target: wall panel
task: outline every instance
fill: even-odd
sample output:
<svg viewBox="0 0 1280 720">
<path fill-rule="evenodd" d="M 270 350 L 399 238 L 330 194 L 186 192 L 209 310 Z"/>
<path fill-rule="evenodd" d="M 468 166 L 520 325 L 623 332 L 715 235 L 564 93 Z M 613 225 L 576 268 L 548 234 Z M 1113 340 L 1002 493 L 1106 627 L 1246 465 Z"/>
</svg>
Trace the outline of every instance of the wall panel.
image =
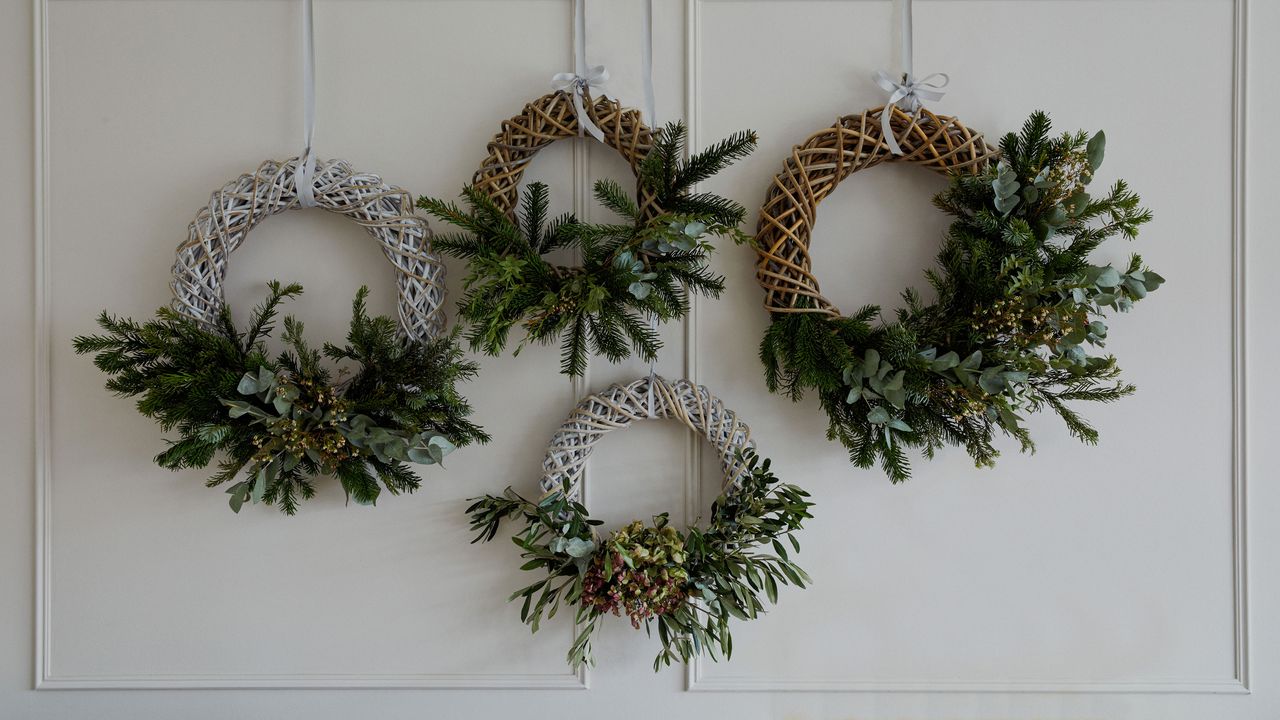
<svg viewBox="0 0 1280 720">
<path fill-rule="evenodd" d="M 1239 487 L 1233 426 L 1240 403 L 1233 384 L 1238 336 L 1232 332 L 1239 270 L 1233 264 L 1235 206 L 1232 112 L 1219 113 L 1203 127 L 1213 146 L 1196 170 L 1214 178 L 1210 190 L 1143 158 L 1155 150 L 1152 135 L 1201 103 L 1231 109 L 1233 67 L 1240 38 L 1233 3 L 1061 2 L 923 3 L 916 16 L 916 66 L 922 74 L 944 69 L 959 78 L 936 108 L 996 136 L 1038 107 L 1051 111 L 1060 128 L 1105 124 L 1111 146 L 1099 182 L 1111 182 L 1121 171 L 1157 214 L 1133 249 L 1183 283 L 1171 283 L 1162 308 L 1141 307 L 1117 321 L 1110 346 L 1141 390 L 1114 407 L 1085 409 L 1104 433 L 1099 448 L 1081 449 L 1048 417 L 1031 422 L 1041 446 L 1035 458 L 1020 457 L 1012 442 L 995 470 L 975 471 L 961 451 L 948 451 L 901 487 L 890 487 L 876 471 L 853 472 L 830 443 L 815 400 L 797 405 L 757 393 L 743 400 L 768 437 L 788 437 L 774 459 L 800 478 L 811 478 L 821 511 L 845 515 L 835 522 L 815 521 L 809 534 L 821 560 L 842 569 L 795 598 L 799 616 L 777 614 L 743 631 L 744 644 L 733 666 L 700 665 L 691 675 L 694 689 L 1134 692 L 1241 691 L 1244 617 L 1237 610 L 1235 495 Z M 690 50 L 699 59 L 691 72 L 700 136 L 710 140 L 737 127 L 759 99 L 749 88 L 765 86 L 790 113 L 759 114 L 762 149 L 717 187 L 757 207 L 788 146 L 843 114 L 881 103 L 880 91 L 865 76 L 813 68 L 884 66 L 895 50 L 883 31 L 855 44 L 844 41 L 854 29 L 894 27 L 890 4 L 858 2 L 765 3 L 708 0 L 693 4 Z M 945 182 L 916 168 L 892 166 L 854 175 L 822 206 L 812 242 L 823 291 L 842 308 L 878 303 L 892 309 L 903 286 L 927 287 L 919 269 L 929 266 L 947 220 L 926 202 Z M 737 254 L 722 261 L 734 283 L 724 302 L 705 306 L 700 319 L 701 379 L 719 385 L 758 384 L 755 364 L 727 361 L 721 349 L 761 335 L 767 318 L 740 312 L 756 297 L 749 255 Z M 1193 306 L 1210 317 L 1202 357 L 1213 379 L 1190 390 L 1180 380 L 1184 372 L 1153 350 L 1180 327 Z M 1131 58 L 1130 28 L 1152 17 L 1148 40 L 1183 53 Z M 842 627 L 841 641 L 819 653 L 810 652 L 811 638 L 832 626 Z M 757 51 L 774 38 L 806 38 L 781 56 Z M 1001 40 L 977 44 L 950 29 L 967 23 Z M 1122 102 L 1136 74 L 1152 83 Z M 1186 403 L 1200 411 L 1191 423 L 1177 410 Z M 1194 219 L 1177 216 L 1176 207 L 1200 207 Z M 1076 43 L 1087 35 L 1092 43 L 1085 54 Z M 1143 500 L 1159 496 L 1159 513 Z M 1059 62 L 1070 72 L 1045 72 Z M 1118 261 L 1130 248 L 1111 249 Z"/>
</svg>

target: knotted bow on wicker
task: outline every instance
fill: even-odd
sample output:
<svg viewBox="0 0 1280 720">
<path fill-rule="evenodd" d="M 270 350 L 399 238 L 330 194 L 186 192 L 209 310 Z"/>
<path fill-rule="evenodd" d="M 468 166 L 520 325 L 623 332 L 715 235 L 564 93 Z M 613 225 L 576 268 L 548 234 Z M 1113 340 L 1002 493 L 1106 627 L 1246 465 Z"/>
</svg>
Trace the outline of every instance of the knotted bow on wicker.
<svg viewBox="0 0 1280 720">
<path fill-rule="evenodd" d="M 584 100 L 592 90 L 602 91 L 609 77 L 607 69 L 601 64 L 587 69 L 583 75 L 572 73 L 559 73 L 552 77 L 552 88 L 557 91 L 568 93 L 572 96 L 575 111 L 579 120 L 579 137 L 586 131 L 599 141 L 603 141 L 603 131 L 593 123 L 591 117 L 586 111 Z"/>
<path fill-rule="evenodd" d="M 886 162 L 909 162 L 942 173 L 977 173 L 996 157 L 997 149 L 988 145 L 980 133 L 974 132 L 954 118 L 934 114 L 926 108 L 910 114 L 892 105 L 845 117 L 794 147 L 781 172 L 775 176 L 762 207 L 755 244 L 757 255 L 757 279 L 766 292 L 764 307 L 771 313 L 817 313 L 839 317 L 839 310 L 820 292 L 818 281 L 813 277 L 809 247 L 818 204 L 849 174 Z M 882 133 L 882 114 L 891 112 L 890 123 L 904 154 L 894 155 Z"/>
<path fill-rule="evenodd" d="M 412 197 L 404 190 L 384 183 L 378 175 L 356 172 L 343 160 L 319 160 L 314 174 L 313 185 L 316 206 L 351 218 L 378 241 L 397 273 L 399 323 L 404 334 L 420 342 L 436 337 L 444 330 L 444 264 L 431 250 L 431 233 L 424 219 L 414 214 Z M 224 303 L 223 284 L 230 254 L 241 245 L 249 231 L 267 217 L 300 206 L 294 179 L 300 159 L 292 158 L 283 162 L 265 161 L 254 172 L 240 176 L 213 193 L 207 206 L 201 209 L 189 227 L 189 237 L 178 247 L 171 286 L 174 294 L 173 308 L 200 322 L 211 326 Z"/>
<path fill-rule="evenodd" d="M 617 384 L 583 399 L 552 438 L 544 462 L 540 486 L 544 493 L 563 491 L 570 500 L 579 501 L 581 497 L 584 465 L 596 443 L 608 432 L 629 427 L 634 421 L 652 418 L 672 418 L 678 420 L 712 444 L 719 455 L 725 474 L 725 486 L 736 484 L 746 469 L 742 456 L 747 450 L 755 450 L 749 428 L 705 387 L 683 380 L 671 382 L 659 376 L 641 378 L 625 385 Z M 651 386 L 653 391 L 653 416 L 649 415 Z"/>
<path fill-rule="evenodd" d="M 502 122 L 501 129 L 487 145 L 488 154 L 471 180 L 475 186 L 489 195 L 499 207 L 513 215 L 519 202 L 519 184 L 526 167 L 540 149 L 558 140 L 579 137 L 579 122 L 572 95 L 568 92 L 558 91 L 543 96 L 525 105 L 521 113 Z M 644 123 L 641 111 L 623 107 L 616 101 L 604 96 L 593 99 L 587 90 L 584 99 L 585 110 L 593 122 L 603 133 L 602 143 L 618 151 L 635 173 L 653 145 L 651 129 Z M 639 205 L 648 219 L 662 213 L 652 192 L 640 187 Z"/>
</svg>

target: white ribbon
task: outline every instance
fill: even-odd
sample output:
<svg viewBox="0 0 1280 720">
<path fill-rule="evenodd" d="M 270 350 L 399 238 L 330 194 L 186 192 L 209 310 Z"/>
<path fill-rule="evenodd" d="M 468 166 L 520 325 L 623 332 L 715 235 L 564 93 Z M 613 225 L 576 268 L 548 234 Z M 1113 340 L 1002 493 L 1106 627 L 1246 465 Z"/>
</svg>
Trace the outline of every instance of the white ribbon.
<svg viewBox="0 0 1280 720">
<path fill-rule="evenodd" d="M 881 88 L 890 93 L 889 99 L 881 114 L 882 137 L 894 155 L 904 154 L 892 130 L 892 115 L 895 107 L 915 118 L 922 107 L 922 100 L 937 101 L 944 96 L 943 88 L 949 83 L 949 76 L 944 73 L 934 73 L 918 80 L 913 74 L 913 25 L 912 0 L 902 0 L 901 27 L 901 51 L 903 72 L 898 82 L 886 71 L 878 70 L 873 79 Z"/>
<path fill-rule="evenodd" d="M 652 130 L 656 121 L 656 107 L 652 67 L 653 9 L 653 0 L 645 0 L 642 44 L 642 75 L 645 99 L 645 122 Z M 649 419 L 655 419 L 654 390 L 656 358 L 649 363 L 648 402 L 647 410 Z M 657 314 L 651 314 L 649 320 L 651 329 L 657 332 Z"/>
<path fill-rule="evenodd" d="M 605 84 L 609 78 L 609 74 L 603 65 L 586 67 L 585 0 L 574 0 L 575 24 L 575 67 L 573 73 L 558 73 L 552 77 L 551 86 L 553 90 L 570 93 L 579 125 L 579 136 L 583 135 L 584 130 L 597 140 L 604 142 L 604 133 L 591 119 L 585 107 L 583 98 L 585 93 L 595 91 L 603 92 Z"/>
<path fill-rule="evenodd" d="M 652 70 L 653 62 L 653 0 L 646 0 L 644 8 L 644 16 L 642 46 L 642 73 L 645 101 L 645 112 L 644 121 L 650 129 L 654 129 L 656 118 L 656 105 Z"/>
<path fill-rule="evenodd" d="M 304 138 L 305 150 L 294 176 L 296 193 L 299 205 L 305 208 L 316 207 L 317 203 L 314 196 L 314 177 L 316 162 L 312 147 L 315 128 L 315 81 L 314 36 L 312 14 L 312 0 L 303 0 L 303 60 Z"/>
<path fill-rule="evenodd" d="M 656 419 L 654 399 L 654 392 L 655 372 L 656 358 L 650 361 L 649 368 L 647 399 L 647 413 L 648 419 Z M 657 328 L 657 314 L 651 314 L 649 318 L 649 323 L 650 329 L 656 332 Z"/>
</svg>

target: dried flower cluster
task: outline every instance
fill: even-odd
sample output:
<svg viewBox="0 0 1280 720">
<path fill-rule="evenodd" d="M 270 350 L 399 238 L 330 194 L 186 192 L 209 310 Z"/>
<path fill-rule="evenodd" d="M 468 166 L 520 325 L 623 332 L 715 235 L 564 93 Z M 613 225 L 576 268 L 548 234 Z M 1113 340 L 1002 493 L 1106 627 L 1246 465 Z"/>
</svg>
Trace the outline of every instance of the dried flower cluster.
<svg viewBox="0 0 1280 720">
<path fill-rule="evenodd" d="M 600 614 L 610 612 L 616 616 L 626 614 L 637 629 L 652 617 L 671 613 L 685 600 L 688 575 L 685 569 L 684 537 L 667 523 L 669 518 L 665 514 L 655 518 L 653 527 L 646 527 L 639 519 L 611 534 L 608 540 L 592 558 L 591 564 L 584 577 L 582 603 Z"/>
</svg>

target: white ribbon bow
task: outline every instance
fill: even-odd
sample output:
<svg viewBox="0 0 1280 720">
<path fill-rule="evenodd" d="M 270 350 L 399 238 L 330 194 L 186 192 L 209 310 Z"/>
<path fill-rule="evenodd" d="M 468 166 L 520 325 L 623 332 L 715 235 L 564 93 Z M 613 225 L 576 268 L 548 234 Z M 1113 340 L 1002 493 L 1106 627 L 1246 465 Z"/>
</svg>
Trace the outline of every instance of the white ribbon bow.
<svg viewBox="0 0 1280 720">
<path fill-rule="evenodd" d="M 882 136 L 893 154 L 902 156 L 903 152 L 897 141 L 892 128 L 892 112 L 895 107 L 916 118 L 922 106 L 922 100 L 937 101 L 944 96 L 943 88 L 949 83 L 949 76 L 944 73 L 934 73 L 918 80 L 909 73 L 904 73 L 900 82 L 896 81 L 884 70 L 879 70 L 874 77 L 876 83 L 891 95 L 881 115 Z"/>
<path fill-rule="evenodd" d="M 603 92 L 605 85 L 609 78 L 609 74 L 604 65 L 596 65 L 586 69 L 585 75 L 568 72 L 559 73 L 552 77 L 551 86 L 553 90 L 567 92 L 571 95 L 579 127 L 579 137 L 585 131 L 589 133 L 598 141 L 604 142 L 604 133 L 591 119 L 584 105 L 584 94 L 589 92 L 593 95 Z"/>
</svg>

